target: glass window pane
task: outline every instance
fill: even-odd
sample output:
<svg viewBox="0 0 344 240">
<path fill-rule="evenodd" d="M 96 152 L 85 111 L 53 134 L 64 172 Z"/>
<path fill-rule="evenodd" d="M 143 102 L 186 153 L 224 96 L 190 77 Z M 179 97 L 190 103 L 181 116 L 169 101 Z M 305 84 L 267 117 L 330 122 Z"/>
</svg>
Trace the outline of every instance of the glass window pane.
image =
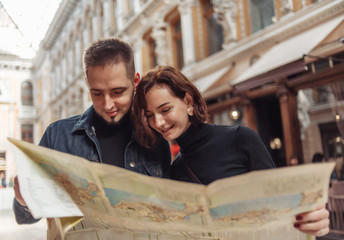
<svg viewBox="0 0 344 240">
<path fill-rule="evenodd" d="M 176 57 L 178 62 L 177 63 L 179 69 L 181 69 L 184 65 L 183 46 L 182 41 L 181 22 L 180 18 L 179 18 L 174 21 L 173 24 L 173 28 L 174 32 L 173 32 L 175 44 L 177 55 Z"/>
<path fill-rule="evenodd" d="M 221 50 L 222 49 L 223 39 L 223 31 L 222 27 L 217 21 L 217 15 L 215 12 L 211 17 L 207 19 L 208 38 L 209 50 L 209 55 L 211 55 Z"/>
<path fill-rule="evenodd" d="M 21 132 L 22 140 L 25 141 L 32 143 L 33 143 L 33 125 L 31 124 L 24 124 L 22 125 L 21 126 Z"/>
<path fill-rule="evenodd" d="M 207 51 L 207 55 L 209 56 L 221 50 L 222 49 L 223 39 L 224 39 L 222 26 L 218 23 L 217 18 L 218 20 L 218 14 L 214 12 L 213 6 L 210 0 L 204 0 L 203 3 L 203 15 L 205 22 L 206 26 L 206 35 L 207 47 L 208 47 Z"/>
<path fill-rule="evenodd" d="M 272 18 L 275 15 L 274 10 L 274 4 L 273 0 L 251 0 L 250 11 L 251 9 L 251 16 L 252 32 L 256 32 L 261 29 L 265 28 L 273 23 Z"/>
<path fill-rule="evenodd" d="M 23 105 L 28 106 L 33 106 L 33 91 L 32 84 L 28 81 L 26 81 L 21 84 L 21 100 Z"/>
</svg>

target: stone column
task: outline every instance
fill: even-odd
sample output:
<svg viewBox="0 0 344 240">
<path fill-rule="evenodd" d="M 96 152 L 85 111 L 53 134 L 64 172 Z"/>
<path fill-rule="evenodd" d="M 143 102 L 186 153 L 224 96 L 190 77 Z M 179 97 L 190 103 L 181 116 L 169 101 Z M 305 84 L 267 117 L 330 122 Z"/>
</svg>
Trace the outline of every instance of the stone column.
<svg viewBox="0 0 344 240">
<path fill-rule="evenodd" d="M 142 6 L 141 4 L 141 0 L 133 0 L 134 13 L 138 13 L 140 10 Z"/>
<path fill-rule="evenodd" d="M 66 58 L 67 68 L 67 80 L 68 82 L 72 81 L 72 78 L 75 67 L 75 63 L 74 54 L 73 52 L 75 48 L 74 43 L 75 43 L 73 38 L 73 42 L 69 42 L 67 47 L 67 51 L 68 53 Z M 72 45 L 73 43 L 73 46 L 68 46 L 71 45 Z"/>
<path fill-rule="evenodd" d="M 14 135 L 15 133 L 15 126 L 14 126 L 16 122 L 14 111 L 15 111 L 15 106 L 13 101 L 11 101 L 9 105 L 9 116 L 10 124 L 9 122 L 10 127 L 9 132 L 9 136 L 16 136 Z M 6 127 L 5 128 L 6 130 Z"/>
<path fill-rule="evenodd" d="M 126 2 L 124 1 L 117 1 L 117 6 L 116 6 L 118 10 L 117 12 L 118 16 L 116 16 L 117 20 L 117 25 L 119 30 L 123 29 L 123 28 L 125 24 L 125 9 L 126 5 L 125 7 Z"/>
<path fill-rule="evenodd" d="M 67 64 L 65 56 L 64 55 L 61 61 L 61 70 L 62 74 L 61 75 L 62 79 L 61 77 L 62 85 L 62 90 L 64 90 L 67 84 L 67 74 L 66 70 L 67 68 Z"/>
<path fill-rule="evenodd" d="M 99 10 L 97 5 L 97 8 L 95 12 L 95 16 L 94 13 L 91 17 L 92 25 L 92 41 L 97 41 L 99 38 Z"/>
<path fill-rule="evenodd" d="M 140 75 L 141 77 L 142 73 L 142 64 L 143 66 L 142 59 L 143 54 L 142 51 L 142 47 L 144 46 L 144 42 L 142 38 L 142 36 L 136 36 L 135 39 L 137 39 L 134 43 L 133 52 L 134 50 L 134 58 L 136 73 L 137 71 Z"/>
<path fill-rule="evenodd" d="M 80 49 L 81 51 L 80 47 L 81 49 L 80 42 L 80 36 L 77 36 L 75 43 L 75 48 L 74 52 L 75 50 L 74 56 L 75 60 L 75 64 L 74 68 L 76 68 L 72 71 L 74 71 L 74 74 L 78 74 L 79 72 L 78 67 L 79 69 L 80 63 L 80 62 L 82 59 L 80 58 L 81 54 Z"/>
<path fill-rule="evenodd" d="M 89 32 L 88 25 L 89 24 L 85 24 L 84 28 L 85 27 L 83 31 L 82 31 L 84 43 L 84 47 L 88 46 L 90 42 L 89 37 L 88 30 Z"/>
<path fill-rule="evenodd" d="M 195 0 L 180 0 L 178 4 L 179 4 L 178 9 L 180 13 L 181 17 L 182 40 L 183 46 L 184 65 L 188 65 L 194 63 L 196 60 L 195 47 L 194 30 L 194 26 L 192 12 L 192 8 L 196 5 Z"/>
<path fill-rule="evenodd" d="M 281 115 L 283 131 L 285 151 L 286 157 L 287 165 L 291 165 L 289 161 L 293 155 L 297 155 L 301 158 L 302 155 L 301 142 L 299 134 L 299 129 L 297 117 L 296 106 L 295 94 L 291 93 L 286 87 L 282 86 L 277 90 L 277 96 L 279 100 L 280 104 Z M 299 159 L 299 163 L 302 163 L 304 161 L 302 159 Z"/>
<path fill-rule="evenodd" d="M 111 5 L 109 1 L 111 0 L 105 0 L 102 5 L 103 11 L 103 32 L 104 38 L 106 38 L 110 37 L 111 27 L 111 16 L 110 11 L 114 11 L 115 10 L 110 7 Z"/>
</svg>

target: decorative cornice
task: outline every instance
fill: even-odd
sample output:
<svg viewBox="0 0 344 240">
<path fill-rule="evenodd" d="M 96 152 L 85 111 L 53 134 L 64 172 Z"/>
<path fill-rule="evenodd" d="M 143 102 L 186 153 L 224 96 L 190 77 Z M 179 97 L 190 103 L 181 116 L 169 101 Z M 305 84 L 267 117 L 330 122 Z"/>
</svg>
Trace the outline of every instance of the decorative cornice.
<svg viewBox="0 0 344 240">
<path fill-rule="evenodd" d="M 63 0 L 60 5 L 52 21 L 48 30 L 45 35 L 44 39 L 42 41 L 41 45 L 44 49 L 49 50 L 53 47 L 56 41 L 59 37 L 70 16 L 71 16 L 76 7 L 79 2 L 78 0 Z"/>
<path fill-rule="evenodd" d="M 79 2 L 80 1 L 74 0 L 63 0 L 60 4 L 60 5 L 42 41 L 41 40 L 39 51 L 38 51 L 34 60 L 34 68 L 36 68 L 42 65 L 46 56 L 46 52 L 52 50 L 53 46 L 54 46 L 57 39 L 61 37 L 61 33 L 63 29 L 68 21 L 69 18 L 72 14 L 75 9 L 77 9 L 76 7 Z"/>
<path fill-rule="evenodd" d="M 143 14 L 149 18 L 150 18 L 151 15 L 157 14 L 161 16 L 165 13 L 167 14 L 170 11 L 178 4 L 174 3 L 168 3 L 168 5 L 165 1 L 167 0 L 149 0 L 144 6 L 139 13 L 138 13 L 127 22 L 123 29 L 119 30 L 116 34 L 118 37 L 122 38 L 126 35 L 129 35 L 141 28 L 147 28 L 148 30 L 147 26 L 143 25 L 142 19 L 141 16 Z M 148 26 L 153 26 L 155 23 L 151 21 L 150 25 Z"/>
</svg>

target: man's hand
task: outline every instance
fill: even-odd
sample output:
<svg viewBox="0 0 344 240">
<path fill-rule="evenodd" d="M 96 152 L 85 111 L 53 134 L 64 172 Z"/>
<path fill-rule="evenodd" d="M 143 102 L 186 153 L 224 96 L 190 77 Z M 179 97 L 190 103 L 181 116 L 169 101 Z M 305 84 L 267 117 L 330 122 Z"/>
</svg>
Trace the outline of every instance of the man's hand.
<svg viewBox="0 0 344 240">
<path fill-rule="evenodd" d="M 18 183 L 18 178 L 16 175 L 14 179 L 14 184 L 13 186 L 16 200 L 23 206 L 27 206 L 20 192 L 19 181 Z"/>
</svg>

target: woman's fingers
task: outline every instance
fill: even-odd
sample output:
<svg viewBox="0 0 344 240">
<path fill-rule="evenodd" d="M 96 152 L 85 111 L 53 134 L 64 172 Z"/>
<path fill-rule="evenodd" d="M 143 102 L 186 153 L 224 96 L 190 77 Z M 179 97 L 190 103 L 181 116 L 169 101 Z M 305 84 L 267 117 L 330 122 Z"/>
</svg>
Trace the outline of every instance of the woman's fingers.
<svg viewBox="0 0 344 240">
<path fill-rule="evenodd" d="M 329 213 L 327 209 L 325 204 L 321 204 L 314 210 L 309 212 L 298 214 L 296 217 L 296 222 L 294 223 L 294 227 L 305 233 L 310 234 L 316 236 L 323 236 L 329 233 Z"/>
</svg>

